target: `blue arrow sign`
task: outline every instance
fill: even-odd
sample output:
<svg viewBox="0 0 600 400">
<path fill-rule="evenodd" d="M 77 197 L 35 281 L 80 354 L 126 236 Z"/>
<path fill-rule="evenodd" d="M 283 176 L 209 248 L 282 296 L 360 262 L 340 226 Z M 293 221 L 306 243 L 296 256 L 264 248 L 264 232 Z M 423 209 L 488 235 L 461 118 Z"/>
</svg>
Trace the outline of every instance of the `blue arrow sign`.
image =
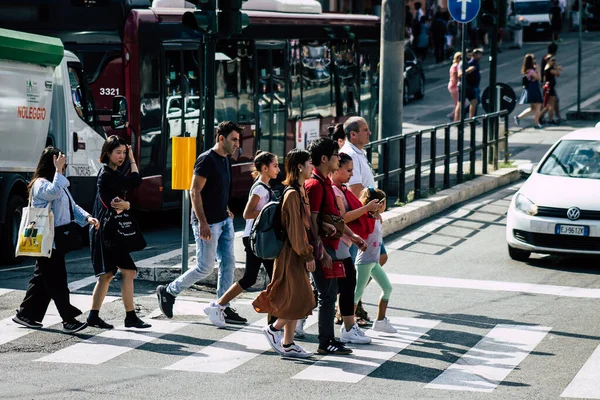
<svg viewBox="0 0 600 400">
<path fill-rule="evenodd" d="M 448 0 L 448 9 L 452 17 L 458 22 L 463 23 L 467 23 L 471 21 L 476 17 L 479 12 L 481 5 L 481 0 Z"/>
</svg>

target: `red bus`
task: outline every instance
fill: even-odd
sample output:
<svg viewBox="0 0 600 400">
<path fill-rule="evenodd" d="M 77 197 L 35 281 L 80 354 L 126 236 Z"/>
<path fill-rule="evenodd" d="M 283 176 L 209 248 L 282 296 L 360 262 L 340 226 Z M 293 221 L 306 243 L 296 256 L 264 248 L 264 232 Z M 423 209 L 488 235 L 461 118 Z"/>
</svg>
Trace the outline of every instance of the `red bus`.
<svg viewBox="0 0 600 400">
<path fill-rule="evenodd" d="M 243 204 L 251 184 L 250 167 L 257 148 L 278 154 L 281 162 L 287 151 L 327 132 L 327 127 L 352 115 L 362 115 L 375 128 L 380 22 L 375 16 L 295 12 L 288 8 L 285 13 L 265 10 L 247 10 L 252 1 L 244 4 L 244 11 L 249 17 L 249 24 L 238 37 L 216 40 L 216 88 L 214 106 L 215 123 L 231 119 L 244 127 L 239 153 L 233 156 L 233 204 Z M 19 0 L 0 4 L 0 26 L 8 28 L 16 22 L 21 30 L 61 37 L 66 48 L 80 56 L 94 96 L 100 120 L 109 121 L 114 95 L 125 95 L 129 103 L 130 128 L 126 134 L 134 146 L 143 182 L 136 194 L 136 203 L 141 209 L 153 211 L 180 207 L 181 193 L 171 190 L 171 138 L 186 134 L 198 138 L 198 149 L 202 149 L 204 104 L 203 62 L 205 37 L 182 23 L 184 13 L 195 10 L 188 8 L 153 8 L 148 0 Z M 278 0 L 254 3 L 277 5 Z"/>
</svg>

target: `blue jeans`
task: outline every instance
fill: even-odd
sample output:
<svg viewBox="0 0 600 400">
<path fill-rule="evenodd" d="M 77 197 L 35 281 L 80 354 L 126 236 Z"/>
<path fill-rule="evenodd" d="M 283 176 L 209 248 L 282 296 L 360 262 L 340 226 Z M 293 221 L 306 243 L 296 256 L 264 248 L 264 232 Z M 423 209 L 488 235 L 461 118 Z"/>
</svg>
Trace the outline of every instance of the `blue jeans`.
<svg viewBox="0 0 600 400">
<path fill-rule="evenodd" d="M 193 222 L 192 226 L 196 244 L 196 250 L 197 264 L 194 269 L 190 269 L 168 285 L 167 291 L 174 296 L 178 295 L 184 290 L 190 287 L 196 282 L 205 278 L 212 273 L 217 257 L 220 262 L 218 273 L 217 296 L 219 298 L 229 289 L 233 282 L 235 265 L 234 246 L 235 233 L 232 219 L 228 218 L 225 220 L 214 224 L 210 224 L 211 239 L 207 241 L 200 238 L 199 226 L 197 222 Z"/>
</svg>

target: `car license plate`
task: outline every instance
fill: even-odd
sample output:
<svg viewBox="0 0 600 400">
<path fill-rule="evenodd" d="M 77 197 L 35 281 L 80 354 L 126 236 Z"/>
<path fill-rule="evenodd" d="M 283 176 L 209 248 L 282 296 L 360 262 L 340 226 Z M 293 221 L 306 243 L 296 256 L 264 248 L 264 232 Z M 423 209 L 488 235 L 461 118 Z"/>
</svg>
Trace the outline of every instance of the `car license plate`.
<svg viewBox="0 0 600 400">
<path fill-rule="evenodd" d="M 562 235 L 583 236 L 589 236 L 589 227 L 585 226 L 567 225 L 557 224 L 554 232 L 558 235 Z"/>
</svg>

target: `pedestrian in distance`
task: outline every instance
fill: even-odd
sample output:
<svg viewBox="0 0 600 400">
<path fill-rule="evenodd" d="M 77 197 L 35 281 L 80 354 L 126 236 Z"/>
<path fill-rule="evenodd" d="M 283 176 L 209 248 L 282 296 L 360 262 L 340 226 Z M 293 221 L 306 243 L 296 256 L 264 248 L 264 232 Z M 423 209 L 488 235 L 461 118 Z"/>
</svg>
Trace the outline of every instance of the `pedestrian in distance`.
<svg viewBox="0 0 600 400">
<path fill-rule="evenodd" d="M 272 276 L 274 260 L 267 260 L 259 258 L 254 254 L 250 245 L 250 235 L 254 221 L 264 206 L 271 201 L 275 201 L 276 197 L 269 184 L 271 180 L 276 179 L 280 171 L 277 155 L 259 150 L 254 159 L 254 169 L 252 173 L 255 182 L 251 188 L 246 206 L 243 215 L 246 223 L 242 238 L 246 256 L 245 270 L 242 278 L 231 286 L 216 302 L 212 302 L 204 311 L 208 316 L 211 322 L 220 328 L 226 327 L 225 310 L 227 305 L 244 291 L 255 285 L 262 264 L 271 280 Z"/>
<path fill-rule="evenodd" d="M 104 229 L 95 230 L 90 229 L 91 255 L 94 272 L 98 279 L 93 292 L 92 306 L 87 319 L 89 326 L 105 329 L 111 329 L 115 326 L 104 321 L 99 315 L 101 307 L 109 288 L 110 283 L 119 269 L 122 275 L 121 290 L 122 299 L 126 314 L 125 321 L 125 327 L 141 328 L 148 328 L 152 326 L 140 319 L 135 312 L 134 297 L 134 280 L 137 268 L 129 253 L 106 247 L 104 239 Z M 93 214 L 100 222 L 113 210 L 117 213 L 131 209 L 131 204 L 126 199 L 126 192 L 140 186 L 142 180 L 135 160 L 132 148 L 120 137 L 113 135 L 106 140 L 102 147 L 99 161 L 104 164 L 97 178 L 97 192 L 93 210 Z M 127 158 L 130 162 L 131 174 L 125 175 L 118 170 L 125 162 Z"/>
<path fill-rule="evenodd" d="M 421 62 L 424 62 L 428 52 L 429 47 L 430 25 L 427 15 L 420 18 L 420 22 L 418 26 L 418 32 L 416 36 L 416 46 L 415 51 Z"/>
<path fill-rule="evenodd" d="M 469 117 L 474 118 L 477 113 L 477 107 L 480 102 L 480 86 L 481 76 L 479 62 L 483 54 L 483 49 L 479 48 L 475 48 L 472 57 L 468 62 L 467 68 L 465 72 L 466 76 L 465 80 L 466 86 L 465 96 L 469 104 Z"/>
<path fill-rule="evenodd" d="M 318 325 L 319 329 L 319 354 L 351 354 L 351 350 L 346 348 L 343 343 L 335 338 L 334 327 L 335 305 L 339 287 L 337 277 L 329 277 L 325 270 L 333 268 L 334 261 L 338 267 L 340 261 L 336 255 L 341 235 L 346 234 L 356 246 L 363 246 L 363 240 L 352 232 L 345 224 L 338 208 L 331 181 L 329 176 L 339 168 L 338 144 L 328 138 L 320 138 L 310 143 L 309 150 L 314 167 L 312 175 L 304 184 L 308 196 L 311 213 L 311 224 L 312 232 L 318 235 L 317 242 L 322 242 L 324 249 L 322 260 L 317 259 L 317 267 L 313 274 L 313 281 L 318 291 L 319 309 Z M 338 221 L 337 227 L 331 231 L 327 225 L 330 221 Z"/>
<path fill-rule="evenodd" d="M 233 223 L 233 215 L 228 206 L 231 182 L 231 167 L 229 157 L 236 152 L 240 144 L 240 135 L 243 128 L 229 120 L 218 124 L 214 146 L 200 155 L 195 163 L 190 192 L 193 211 L 191 220 L 196 246 L 197 265 L 167 285 L 159 285 L 156 290 L 160 309 L 167 318 L 172 318 L 175 299 L 183 291 L 212 273 L 218 255 L 220 260 L 217 287 L 217 294 L 220 299 L 233 283 L 235 264 L 234 247 L 235 233 Z M 227 323 L 244 324 L 248 321 L 236 313 L 227 303 L 223 311 Z"/>
<path fill-rule="evenodd" d="M 560 5 L 558 0 L 553 0 L 552 5 L 549 11 L 549 16 L 551 24 L 552 38 L 552 42 L 561 42 L 560 34 L 562 30 L 562 13 Z"/>
<path fill-rule="evenodd" d="M 286 178 L 283 184 L 294 189 L 285 191 L 281 206 L 281 223 L 286 235 L 284 245 L 274 264 L 272 279 L 268 286 L 252 303 L 257 312 L 273 314 L 277 320 L 263 328 L 263 332 L 273 350 L 284 357 L 307 358 L 313 355 L 294 342 L 294 335 L 297 321 L 309 316 L 315 307 L 315 300 L 308 273 L 315 271 L 314 247 L 309 243 L 310 226 L 308 201 L 304 187 L 305 180 L 311 176 L 313 167 L 310 154 L 301 148 L 289 151 L 285 161 Z"/>
<path fill-rule="evenodd" d="M 447 22 L 443 18 L 442 12 L 439 11 L 435 13 L 434 20 L 431 26 L 431 34 L 434 46 L 434 52 L 437 64 L 442 63 L 445 58 L 445 46 L 447 41 L 446 36 L 448 32 L 447 29 Z"/>
<path fill-rule="evenodd" d="M 62 320 L 63 330 L 68 333 L 75 333 L 87 327 L 87 323 L 78 321 L 75 317 L 82 315 L 81 311 L 70 303 L 70 299 L 65 258 L 66 252 L 55 239 L 50 258 L 44 257 L 36 258 L 35 268 L 24 298 L 13 320 L 16 323 L 31 328 L 43 328 L 42 322 L 51 300 L 54 302 Z M 68 188 L 71 182 L 64 176 L 67 166 L 67 160 L 65 154 L 55 147 L 50 146 L 45 148 L 40 158 L 32 179 L 28 186 L 29 194 L 33 208 L 46 208 L 49 203 L 54 216 L 54 228 L 69 225 L 73 220 L 82 227 L 89 223 L 94 229 L 98 229 L 99 223 L 97 219 L 93 217 L 74 202 Z"/>
<path fill-rule="evenodd" d="M 550 54 L 546 56 L 547 61 L 544 72 L 544 88 L 545 92 L 544 101 L 544 111 L 542 112 L 548 111 L 549 125 L 560 125 L 560 117 L 556 120 L 553 119 L 554 115 L 558 113 L 556 98 L 557 98 L 556 91 L 556 78 L 560 76 L 562 70 L 561 66 L 557 64 L 555 55 Z"/>
<path fill-rule="evenodd" d="M 473 54 L 471 49 L 467 48 L 465 52 L 466 54 L 466 58 L 461 56 L 461 58 L 457 65 L 457 74 L 458 76 L 457 89 L 459 96 L 459 100 L 456 104 L 456 107 L 454 111 L 454 120 L 459 121 L 461 117 L 461 111 L 462 115 L 466 115 L 469 111 L 470 103 L 463 98 L 461 103 L 460 97 L 462 82 L 462 66 L 464 61 L 468 62 L 472 58 Z"/>
<path fill-rule="evenodd" d="M 355 305 L 362 296 L 371 276 L 382 289 L 382 294 L 379 300 L 377 318 L 372 327 L 374 331 L 389 333 L 396 333 L 397 331 L 388 320 L 386 316 L 387 308 L 392 290 L 391 284 L 387 275 L 379 263 L 380 247 L 382 242 L 383 234 L 382 224 L 378 217 L 380 213 L 384 211 L 386 206 L 386 196 L 383 191 L 370 187 L 363 190 L 360 196 L 360 200 L 363 205 L 367 205 L 374 200 L 378 200 L 378 210 L 371 214 L 371 222 L 369 235 L 367 239 L 367 250 L 359 252 L 356 259 L 357 279 L 357 284 L 355 294 Z"/>
<path fill-rule="evenodd" d="M 338 279 L 339 291 L 339 324 L 342 324 L 340 335 L 340 342 L 347 343 L 366 344 L 372 342 L 359 327 L 355 318 L 354 299 L 356 284 L 356 269 L 350 251 L 353 241 L 345 235 L 341 239 L 335 256 L 343 262 L 345 270 L 345 278 Z M 344 153 L 339 153 L 339 169 L 332 174 L 333 188 L 340 213 L 352 231 L 363 239 L 367 239 L 368 235 L 366 229 L 368 213 L 378 211 L 378 200 L 374 200 L 363 206 L 360 201 L 346 186 L 353 173 L 353 162 L 351 157 Z M 366 250 L 365 244 L 361 250 Z"/>
<path fill-rule="evenodd" d="M 525 89 L 520 101 L 519 104 L 530 104 L 529 108 L 520 113 L 519 115 L 514 117 L 516 123 L 518 127 L 522 118 L 533 112 L 534 128 L 539 129 L 543 128 L 539 121 L 541 107 L 543 101 L 540 86 L 541 75 L 537 63 L 533 54 L 527 54 L 524 58 L 522 67 L 523 81 Z"/>
<path fill-rule="evenodd" d="M 456 52 L 453 57 L 453 62 L 449 69 L 449 77 L 448 90 L 450 94 L 453 101 L 453 107 L 451 112 L 446 116 L 453 121 L 455 118 L 455 112 L 459 99 L 459 89 L 458 84 L 459 80 L 458 67 L 459 64 L 462 59 L 462 52 Z"/>
</svg>

